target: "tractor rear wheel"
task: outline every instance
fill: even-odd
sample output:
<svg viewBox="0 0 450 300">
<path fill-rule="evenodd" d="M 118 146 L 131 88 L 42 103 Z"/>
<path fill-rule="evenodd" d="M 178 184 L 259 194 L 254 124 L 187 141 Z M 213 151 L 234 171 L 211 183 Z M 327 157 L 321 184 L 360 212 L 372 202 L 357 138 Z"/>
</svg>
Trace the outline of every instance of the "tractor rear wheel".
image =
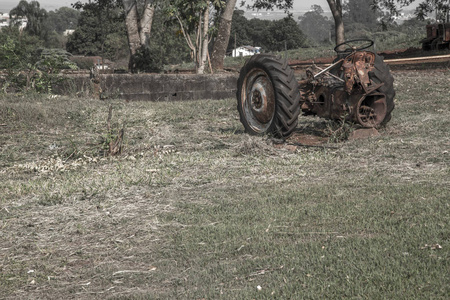
<svg viewBox="0 0 450 300">
<path fill-rule="evenodd" d="M 292 134 L 297 125 L 300 111 L 300 96 L 298 82 L 294 75 L 293 70 L 288 66 L 287 61 L 271 55 L 260 54 L 252 56 L 241 69 L 237 87 L 237 107 L 240 115 L 240 119 L 247 133 L 255 135 L 270 133 L 279 138 L 285 138 Z"/>
<path fill-rule="evenodd" d="M 369 72 L 369 77 L 375 84 L 379 84 L 384 83 L 382 86 L 377 89 L 377 92 L 384 94 L 386 98 L 386 115 L 384 119 L 379 125 L 384 125 L 390 121 L 391 117 L 391 113 L 395 106 L 394 99 L 395 95 L 394 84 L 393 86 L 394 79 L 391 73 L 388 65 L 384 62 L 382 57 L 376 54 L 373 71 Z"/>
</svg>

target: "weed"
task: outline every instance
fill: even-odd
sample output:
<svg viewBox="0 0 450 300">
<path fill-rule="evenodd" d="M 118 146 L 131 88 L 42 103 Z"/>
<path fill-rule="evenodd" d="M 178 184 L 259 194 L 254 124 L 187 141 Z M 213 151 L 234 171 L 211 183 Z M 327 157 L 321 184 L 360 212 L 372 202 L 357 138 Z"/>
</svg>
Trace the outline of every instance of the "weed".
<svg viewBox="0 0 450 300">
<path fill-rule="evenodd" d="M 354 128 L 351 124 L 345 121 L 341 120 L 337 121 L 331 120 L 326 123 L 325 135 L 329 137 L 328 140 L 331 143 L 337 143 L 341 142 L 346 141 L 349 137 Z"/>
<path fill-rule="evenodd" d="M 106 133 L 102 138 L 101 142 L 103 155 L 105 156 L 112 155 L 110 156 L 119 155 L 122 153 L 122 149 L 125 130 L 125 124 L 124 122 L 121 129 L 113 129 L 111 125 L 112 112 L 113 110 L 112 105 L 109 105 L 107 123 L 107 129 Z"/>
</svg>

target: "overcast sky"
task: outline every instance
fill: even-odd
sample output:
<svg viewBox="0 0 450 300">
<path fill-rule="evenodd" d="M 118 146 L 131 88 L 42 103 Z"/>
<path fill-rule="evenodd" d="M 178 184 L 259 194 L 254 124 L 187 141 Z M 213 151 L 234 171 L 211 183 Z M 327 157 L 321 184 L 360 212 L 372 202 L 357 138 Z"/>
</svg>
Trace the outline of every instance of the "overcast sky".
<svg viewBox="0 0 450 300">
<path fill-rule="evenodd" d="M 43 8 L 48 11 L 57 9 L 63 6 L 71 7 L 71 3 L 74 3 L 78 1 L 76 0 L 37 0 L 40 4 L 41 8 Z M 12 8 L 16 7 L 20 0 L 0 0 L 0 12 L 9 12 Z M 32 0 L 28 0 L 29 3 Z M 84 1 L 82 2 L 86 2 L 88 1 Z"/>
<path fill-rule="evenodd" d="M 41 5 L 41 7 L 48 11 L 53 10 L 65 6 L 71 7 L 70 3 L 71 4 L 76 2 L 79 0 L 37 0 Z M 309 10 L 313 4 L 321 5 L 324 10 L 329 10 L 327 0 L 294 0 L 294 10 Z M 0 0 L 0 11 L 9 11 L 13 8 L 16 7 L 20 0 Z M 82 0 L 82 2 L 89 2 L 86 0 Z"/>
<path fill-rule="evenodd" d="M 325 11 L 329 10 L 328 4 L 326 0 L 294 0 L 294 10 L 309 10 L 312 5 L 316 4 L 321 6 Z M 37 0 L 40 4 L 42 8 L 46 9 L 48 11 L 57 9 L 63 6 L 71 7 L 71 3 L 77 2 L 77 0 Z M 0 12 L 8 12 L 18 4 L 21 0 L 0 0 Z M 89 0 L 82 0 L 82 2 L 86 2 Z"/>
<path fill-rule="evenodd" d="M 42 8 L 46 9 L 47 11 L 56 9 L 63 6 L 71 7 L 71 3 L 77 2 L 77 0 L 37 0 L 40 4 Z M 326 0 L 294 0 L 294 10 L 307 10 L 312 6 L 310 5 L 316 4 L 321 5 L 323 9 L 328 9 L 328 5 Z M 0 10 L 10 10 L 16 6 L 20 0 L 0 0 Z M 82 0 L 82 2 L 87 2 L 87 0 Z"/>
</svg>

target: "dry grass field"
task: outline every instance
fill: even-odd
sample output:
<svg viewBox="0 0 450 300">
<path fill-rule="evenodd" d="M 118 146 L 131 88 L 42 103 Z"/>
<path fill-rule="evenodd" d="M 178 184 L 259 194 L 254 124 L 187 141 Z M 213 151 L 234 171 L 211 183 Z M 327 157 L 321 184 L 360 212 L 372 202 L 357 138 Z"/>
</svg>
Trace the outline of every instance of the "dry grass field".
<svg viewBox="0 0 450 300">
<path fill-rule="evenodd" d="M 343 141 L 341 137 L 353 128 L 314 117 L 300 117 L 297 135 L 304 134 L 321 144 L 312 146 L 290 141 L 276 146 L 269 137 L 253 137 L 244 133 L 238 117 L 235 99 L 165 103 L 107 101 L 43 95 L 0 95 L 0 299 L 398 299 L 448 299 L 450 292 L 450 152 L 450 70 L 395 71 L 396 105 L 391 122 L 373 138 Z M 122 127 L 125 131 L 122 155 L 107 156 L 107 145 Z M 112 105 L 111 131 L 107 129 L 108 106 Z"/>
</svg>

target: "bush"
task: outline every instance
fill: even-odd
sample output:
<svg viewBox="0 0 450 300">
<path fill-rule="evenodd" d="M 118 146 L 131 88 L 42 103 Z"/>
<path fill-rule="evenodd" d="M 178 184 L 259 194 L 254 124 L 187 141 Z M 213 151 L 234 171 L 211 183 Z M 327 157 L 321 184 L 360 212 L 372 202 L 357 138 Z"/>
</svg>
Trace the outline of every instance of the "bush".
<svg viewBox="0 0 450 300">
<path fill-rule="evenodd" d="M 47 93 L 51 92 L 51 87 L 55 80 L 61 80 L 53 74 L 59 74 L 61 69 L 77 69 L 76 65 L 69 60 L 70 53 L 60 49 L 52 49 L 38 48 L 36 51 L 36 47 L 42 45 L 37 37 L 30 36 L 25 33 L 19 34 L 18 30 L 14 28 L 7 28 L 0 36 L 6 41 L 0 47 L 0 68 L 6 68 L 7 76 L 3 85 L 3 92 L 14 91 L 34 91 L 40 93 Z"/>
<path fill-rule="evenodd" d="M 129 69 L 139 72 L 147 72 L 158 73 L 163 70 L 163 58 L 160 52 L 153 48 L 141 47 L 132 58 L 132 63 L 133 67 Z"/>
</svg>

